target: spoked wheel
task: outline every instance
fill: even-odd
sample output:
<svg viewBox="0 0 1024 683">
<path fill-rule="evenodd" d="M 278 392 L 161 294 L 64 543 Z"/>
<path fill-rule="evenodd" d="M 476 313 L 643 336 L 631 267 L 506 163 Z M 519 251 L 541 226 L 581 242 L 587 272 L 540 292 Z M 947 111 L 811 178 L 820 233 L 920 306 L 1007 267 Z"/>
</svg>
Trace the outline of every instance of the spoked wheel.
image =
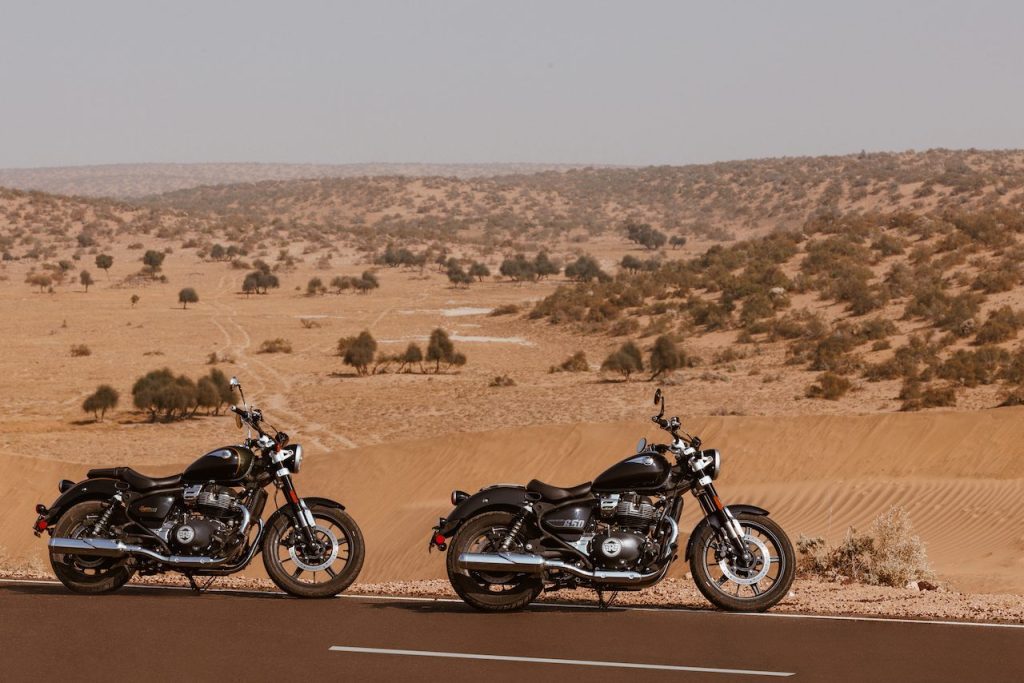
<svg viewBox="0 0 1024 683">
<path fill-rule="evenodd" d="M 50 562 L 55 574 L 62 584 L 74 592 L 86 594 L 97 594 L 116 591 L 131 579 L 135 571 L 126 565 L 126 558 L 119 558 L 62 554 L 50 552 Z M 87 501 L 75 505 L 62 516 L 54 531 L 54 537 L 79 539 L 90 535 L 93 527 L 106 509 L 100 501 Z"/>
<path fill-rule="evenodd" d="M 293 525 L 289 517 L 282 515 L 269 529 L 264 539 L 262 552 L 264 564 L 269 576 L 279 588 L 296 597 L 330 597 L 346 589 L 357 577 L 364 560 L 364 544 L 361 532 L 353 519 L 344 511 L 332 507 L 312 506 L 311 511 L 315 521 L 314 540 L 310 543 L 301 529 Z"/>
<path fill-rule="evenodd" d="M 693 577 L 698 588 L 707 599 L 720 608 L 731 611 L 763 611 L 769 609 L 787 595 L 795 574 L 795 558 L 792 546 L 784 531 L 769 517 L 742 513 L 735 516 L 743 528 L 743 539 L 754 560 L 746 567 L 728 552 L 726 541 L 718 536 L 709 524 L 705 526 L 693 544 L 689 560 Z"/>
<path fill-rule="evenodd" d="M 452 541 L 447 558 L 447 568 L 449 579 L 455 591 L 468 604 L 483 611 L 510 611 L 522 609 L 537 597 L 543 590 L 543 582 L 538 576 L 519 573 L 498 573 L 461 570 L 457 565 L 458 556 L 463 552 L 485 553 L 498 551 L 514 521 L 515 515 L 507 512 L 488 512 L 473 518 L 464 524 Z M 517 538 L 509 548 L 513 551 L 524 552 L 521 541 Z"/>
</svg>

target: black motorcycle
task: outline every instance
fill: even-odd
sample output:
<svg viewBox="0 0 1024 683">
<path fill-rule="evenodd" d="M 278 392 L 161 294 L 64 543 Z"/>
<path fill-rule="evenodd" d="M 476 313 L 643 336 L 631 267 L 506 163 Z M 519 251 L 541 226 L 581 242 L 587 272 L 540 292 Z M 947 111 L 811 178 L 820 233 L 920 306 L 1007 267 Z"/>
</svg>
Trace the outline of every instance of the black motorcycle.
<svg viewBox="0 0 1024 683">
<path fill-rule="evenodd" d="M 264 422 L 262 411 L 247 405 L 237 378 L 231 378 L 231 387 L 238 390 L 244 407 L 231 406 L 238 428 L 248 428 L 243 444 L 219 448 L 200 457 L 182 473 L 167 477 L 148 477 L 128 467 L 93 469 L 82 482 L 60 481 L 60 495 L 50 507 L 38 504 L 34 534 L 50 533 L 49 552 L 52 569 L 63 584 L 75 592 L 95 594 L 117 590 L 134 576 L 178 572 L 185 575 L 194 589 L 201 590 L 195 577 L 216 577 L 242 571 L 260 551 L 268 575 L 281 590 L 299 597 L 330 597 L 344 590 L 356 579 L 364 560 L 364 542 L 359 528 L 340 503 L 323 498 L 300 498 L 291 477 L 301 469 L 303 446 L 289 443 L 289 436 Z M 264 524 L 262 516 L 268 497 L 265 488 L 272 483 L 285 500 Z"/>
<path fill-rule="evenodd" d="M 705 516 L 691 533 L 683 556 L 689 561 L 693 579 L 704 597 L 720 608 L 733 611 L 765 611 L 787 595 L 794 577 L 795 557 L 790 540 L 764 509 L 750 505 L 722 505 L 713 483 L 720 471 L 721 458 L 717 449 L 701 449 L 701 439 L 681 432 L 679 418 L 664 419 L 665 400 L 659 388 L 654 399 L 661 411 L 651 419 L 672 436 L 671 444 L 649 444 L 642 438 L 635 453 L 589 482 L 566 489 L 533 480 L 525 486 L 495 484 L 472 495 L 458 490 L 452 492 L 453 511 L 436 526 L 429 547 L 448 551 L 447 570 L 452 587 L 467 604 L 485 611 L 504 611 L 524 608 L 543 591 L 580 588 L 596 589 L 604 606 L 604 591 L 638 590 L 661 582 L 678 554 L 678 526 L 686 490 L 695 494 Z M 674 456 L 674 465 L 665 456 Z"/>
</svg>

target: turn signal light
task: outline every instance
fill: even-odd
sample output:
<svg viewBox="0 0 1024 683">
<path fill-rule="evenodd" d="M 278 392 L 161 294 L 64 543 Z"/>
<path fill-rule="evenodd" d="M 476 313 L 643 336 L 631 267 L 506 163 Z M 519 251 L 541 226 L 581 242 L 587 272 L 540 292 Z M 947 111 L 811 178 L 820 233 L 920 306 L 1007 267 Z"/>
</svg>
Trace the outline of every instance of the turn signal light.
<svg viewBox="0 0 1024 683">
<path fill-rule="evenodd" d="M 454 506 L 469 498 L 469 494 L 463 491 L 459 490 L 453 490 L 450 497 L 451 503 Z"/>
<path fill-rule="evenodd" d="M 434 537 L 434 543 L 439 546 L 444 545 L 446 541 L 446 539 L 444 535 L 440 533 L 436 533 Z"/>
</svg>

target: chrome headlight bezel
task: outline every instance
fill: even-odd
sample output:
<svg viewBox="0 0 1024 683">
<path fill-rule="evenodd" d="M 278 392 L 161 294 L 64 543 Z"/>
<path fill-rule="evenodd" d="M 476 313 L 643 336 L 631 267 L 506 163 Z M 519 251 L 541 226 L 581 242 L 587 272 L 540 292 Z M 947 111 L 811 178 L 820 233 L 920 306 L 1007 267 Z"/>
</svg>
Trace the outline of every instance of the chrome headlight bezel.
<svg viewBox="0 0 1024 683">
<path fill-rule="evenodd" d="M 721 457 L 720 452 L 716 449 L 711 449 L 709 454 L 712 460 L 711 464 L 707 469 L 707 473 L 711 478 L 713 480 L 717 479 L 721 468 Z"/>
<path fill-rule="evenodd" d="M 293 453 L 289 468 L 294 473 L 298 473 L 301 467 L 303 455 L 303 450 L 301 445 L 296 444 L 293 448 Z"/>
</svg>

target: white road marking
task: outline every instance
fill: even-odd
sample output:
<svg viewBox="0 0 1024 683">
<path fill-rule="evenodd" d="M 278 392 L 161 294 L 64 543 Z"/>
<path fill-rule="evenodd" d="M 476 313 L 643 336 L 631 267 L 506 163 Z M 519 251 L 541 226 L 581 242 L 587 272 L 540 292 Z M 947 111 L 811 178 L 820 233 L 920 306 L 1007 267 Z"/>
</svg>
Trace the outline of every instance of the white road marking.
<svg viewBox="0 0 1024 683">
<path fill-rule="evenodd" d="M 786 677 L 793 676 L 794 672 L 784 672 L 738 669 L 623 662 L 545 658 L 517 656 L 396 649 L 338 646 L 332 646 L 328 650 L 338 652 L 459 659 L 481 660 L 597 667 L 708 673 L 777 677 Z"/>
<path fill-rule="evenodd" d="M 679 613 L 692 613 L 728 617 L 752 617 L 858 621 L 912 624 L 1024 629 L 1024 624 L 900 618 L 770 612 L 759 613 L 751 612 L 726 612 L 710 609 L 702 609 L 646 606 L 615 606 L 611 611 L 633 611 Z M 344 593 L 334 597 L 341 599 L 462 604 L 462 600 L 455 598 L 444 598 Z M 257 596 L 267 598 L 290 599 L 286 594 L 268 590 L 229 588 L 212 588 L 204 592 L 214 594 L 218 593 Z M 600 610 L 598 605 L 555 602 L 534 602 L 528 608 L 543 608 L 562 609 L 567 608 Z M 187 586 L 130 583 L 125 588 L 136 589 L 193 591 Z M 46 585 L 59 586 L 59 582 L 54 580 L 22 579 L 12 579 L 0 578 L 0 584 Z"/>
</svg>

